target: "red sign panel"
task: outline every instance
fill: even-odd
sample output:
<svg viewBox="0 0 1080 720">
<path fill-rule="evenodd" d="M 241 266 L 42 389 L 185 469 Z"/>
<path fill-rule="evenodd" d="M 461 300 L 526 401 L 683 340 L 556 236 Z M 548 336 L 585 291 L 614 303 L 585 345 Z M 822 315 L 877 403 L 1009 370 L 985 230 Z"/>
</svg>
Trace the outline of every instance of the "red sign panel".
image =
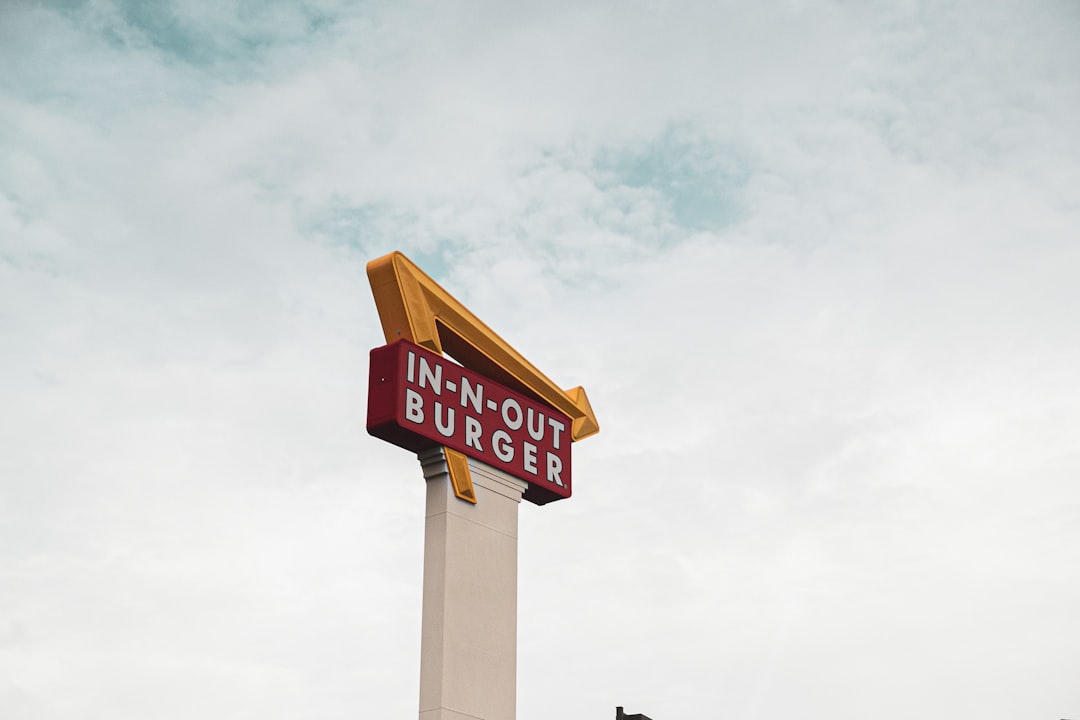
<svg viewBox="0 0 1080 720">
<path fill-rule="evenodd" d="M 370 364 L 367 431 L 372 435 L 414 452 L 441 444 L 504 471 L 530 484 L 523 497 L 539 505 L 571 495 L 570 419 L 545 404 L 538 402 L 408 341 L 400 340 L 370 351 Z"/>
</svg>

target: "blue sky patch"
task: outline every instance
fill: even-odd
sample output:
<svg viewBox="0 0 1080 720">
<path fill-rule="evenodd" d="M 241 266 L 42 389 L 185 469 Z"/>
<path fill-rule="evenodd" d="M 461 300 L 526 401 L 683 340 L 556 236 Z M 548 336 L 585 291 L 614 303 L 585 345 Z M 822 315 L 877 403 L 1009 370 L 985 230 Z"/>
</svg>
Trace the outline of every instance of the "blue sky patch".
<svg viewBox="0 0 1080 720">
<path fill-rule="evenodd" d="M 738 218 L 737 193 L 749 176 L 748 168 L 732 153 L 725 154 L 706 140 L 685 130 L 671 129 L 655 140 L 640 147 L 604 152 L 596 163 L 601 170 L 612 175 L 617 183 L 631 187 L 650 188 L 659 192 L 668 204 L 674 221 L 688 229 L 716 229 L 730 224 Z"/>
</svg>

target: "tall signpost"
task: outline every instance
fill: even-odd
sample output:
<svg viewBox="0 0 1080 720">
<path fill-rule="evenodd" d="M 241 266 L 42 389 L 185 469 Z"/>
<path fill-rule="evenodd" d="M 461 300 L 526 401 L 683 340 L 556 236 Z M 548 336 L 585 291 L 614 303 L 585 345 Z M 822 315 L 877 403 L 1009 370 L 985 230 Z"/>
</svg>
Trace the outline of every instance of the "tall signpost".
<svg viewBox="0 0 1080 720">
<path fill-rule="evenodd" d="M 583 388 L 561 389 L 402 254 L 395 252 L 368 263 L 367 270 L 387 344 L 371 350 L 367 428 L 371 434 L 417 454 L 427 483 L 419 720 L 514 720 L 516 709 L 517 510 L 521 498 L 539 505 L 570 497 L 572 476 L 570 444 L 600 430 Z"/>
</svg>

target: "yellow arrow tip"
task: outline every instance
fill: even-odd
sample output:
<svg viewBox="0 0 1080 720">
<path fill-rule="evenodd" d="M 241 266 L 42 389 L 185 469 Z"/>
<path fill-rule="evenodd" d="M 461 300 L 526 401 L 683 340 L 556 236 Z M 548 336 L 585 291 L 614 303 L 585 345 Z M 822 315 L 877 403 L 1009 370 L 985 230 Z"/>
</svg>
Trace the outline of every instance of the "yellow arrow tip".
<svg viewBox="0 0 1080 720">
<path fill-rule="evenodd" d="M 582 416 L 574 419 L 571 431 L 573 440 L 577 441 L 595 434 L 599 432 L 599 425 L 586 393 L 583 387 L 579 386 L 565 391 L 566 395 L 583 414 Z"/>
</svg>

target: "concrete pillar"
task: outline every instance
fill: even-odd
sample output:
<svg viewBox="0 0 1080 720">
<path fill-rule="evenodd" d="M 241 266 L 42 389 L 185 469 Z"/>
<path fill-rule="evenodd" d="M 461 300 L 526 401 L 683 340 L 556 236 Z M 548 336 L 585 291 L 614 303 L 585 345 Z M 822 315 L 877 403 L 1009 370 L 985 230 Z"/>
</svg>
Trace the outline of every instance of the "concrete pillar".
<svg viewBox="0 0 1080 720">
<path fill-rule="evenodd" d="M 419 720 L 514 720 L 516 712 L 517 563 L 518 506 L 527 484 L 488 465 L 469 459 L 469 463 L 477 501 L 475 505 L 455 498 L 441 447 L 419 454 L 427 486 L 424 569 L 420 697 Z"/>
</svg>

